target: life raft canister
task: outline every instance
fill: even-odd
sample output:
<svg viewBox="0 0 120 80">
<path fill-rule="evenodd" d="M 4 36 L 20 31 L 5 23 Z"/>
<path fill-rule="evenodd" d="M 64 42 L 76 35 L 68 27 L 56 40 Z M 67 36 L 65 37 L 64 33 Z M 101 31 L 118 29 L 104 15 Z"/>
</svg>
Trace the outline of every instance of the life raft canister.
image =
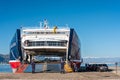
<svg viewBox="0 0 120 80">
<path fill-rule="evenodd" d="M 55 26 L 53 30 L 54 33 L 56 33 L 57 26 Z"/>
</svg>

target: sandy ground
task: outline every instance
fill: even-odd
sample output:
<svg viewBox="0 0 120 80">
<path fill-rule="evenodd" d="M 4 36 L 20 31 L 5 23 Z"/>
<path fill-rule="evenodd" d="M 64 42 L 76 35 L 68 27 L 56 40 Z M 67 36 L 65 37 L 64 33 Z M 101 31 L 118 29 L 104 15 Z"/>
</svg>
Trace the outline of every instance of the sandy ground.
<svg viewBox="0 0 120 80">
<path fill-rule="evenodd" d="M 15 73 L 17 74 L 11 73 L 0 73 L 0 79 L 5 80 L 10 80 L 8 79 L 15 80 L 17 79 L 22 80 L 120 80 L 120 71 L 117 72 L 117 75 L 115 70 L 114 71 L 108 72 L 83 72 L 69 73 L 62 74 L 60 73 L 33 73 L 35 74 L 29 73 Z M 116 68 L 112 68 L 114 69 L 115 69 Z"/>
<path fill-rule="evenodd" d="M 115 72 L 115 74 L 120 76 L 120 67 L 110 67 L 110 69 L 111 69 L 114 74 Z"/>
</svg>

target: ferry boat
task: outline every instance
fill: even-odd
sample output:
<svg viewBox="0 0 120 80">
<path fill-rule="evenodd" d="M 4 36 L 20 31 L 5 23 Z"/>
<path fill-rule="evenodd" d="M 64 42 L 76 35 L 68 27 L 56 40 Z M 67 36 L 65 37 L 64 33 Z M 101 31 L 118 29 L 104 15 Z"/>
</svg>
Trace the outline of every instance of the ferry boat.
<svg viewBox="0 0 120 80">
<path fill-rule="evenodd" d="M 44 22 L 40 24 L 40 27 L 36 28 L 35 27 L 31 28 L 26 27 L 26 28 L 17 29 L 15 34 L 11 41 L 10 46 L 10 60 L 9 62 L 14 73 L 18 70 L 19 67 L 25 63 L 28 64 L 32 61 L 31 60 L 35 58 L 35 56 L 52 56 L 56 56 L 64 59 L 66 63 L 66 72 L 70 70 L 73 71 L 73 68 L 71 67 L 75 66 L 72 64 L 75 63 L 78 70 L 80 67 L 81 62 L 82 64 L 82 60 L 81 55 L 80 48 L 81 50 L 80 45 L 79 39 L 77 34 L 73 28 L 66 27 L 64 26 L 63 28 L 56 26 L 55 26 L 52 28 L 49 27 L 46 19 Z"/>
</svg>

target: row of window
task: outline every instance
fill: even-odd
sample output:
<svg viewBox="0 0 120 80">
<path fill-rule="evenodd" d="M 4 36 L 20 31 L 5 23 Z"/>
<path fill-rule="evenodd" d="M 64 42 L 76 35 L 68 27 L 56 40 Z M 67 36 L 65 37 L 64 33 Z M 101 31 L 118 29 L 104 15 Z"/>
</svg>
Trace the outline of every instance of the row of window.
<svg viewBox="0 0 120 80">
<path fill-rule="evenodd" d="M 27 35 L 36 34 L 67 34 L 67 32 L 55 32 L 57 33 L 51 32 L 25 32 L 23 33 Z"/>
<path fill-rule="evenodd" d="M 30 47 L 28 46 L 61 46 L 65 47 L 67 43 L 68 42 L 62 42 L 50 41 L 36 41 L 32 42 L 28 42 L 23 45 Z"/>
</svg>

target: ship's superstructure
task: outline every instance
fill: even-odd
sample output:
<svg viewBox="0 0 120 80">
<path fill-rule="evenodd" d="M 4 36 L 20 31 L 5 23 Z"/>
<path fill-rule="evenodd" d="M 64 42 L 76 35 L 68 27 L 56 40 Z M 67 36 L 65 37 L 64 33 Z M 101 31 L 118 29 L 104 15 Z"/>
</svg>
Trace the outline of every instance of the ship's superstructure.
<svg viewBox="0 0 120 80">
<path fill-rule="evenodd" d="M 18 58 L 20 62 L 26 62 L 30 63 L 34 56 L 55 56 L 62 57 L 64 58 L 66 62 L 71 62 L 69 61 L 76 63 L 78 67 L 79 68 L 82 61 L 81 58 L 80 48 L 80 44 L 79 39 L 74 29 L 72 28 L 61 28 L 56 26 L 52 28 L 49 28 L 47 24 L 47 21 L 44 21 L 44 26 L 43 24 L 42 28 L 25 28 L 17 29 L 17 31 L 11 42 L 10 49 L 10 64 L 13 65 L 12 62 L 16 62 L 16 59 L 18 62 Z M 19 66 L 18 64 L 17 68 Z"/>
</svg>

